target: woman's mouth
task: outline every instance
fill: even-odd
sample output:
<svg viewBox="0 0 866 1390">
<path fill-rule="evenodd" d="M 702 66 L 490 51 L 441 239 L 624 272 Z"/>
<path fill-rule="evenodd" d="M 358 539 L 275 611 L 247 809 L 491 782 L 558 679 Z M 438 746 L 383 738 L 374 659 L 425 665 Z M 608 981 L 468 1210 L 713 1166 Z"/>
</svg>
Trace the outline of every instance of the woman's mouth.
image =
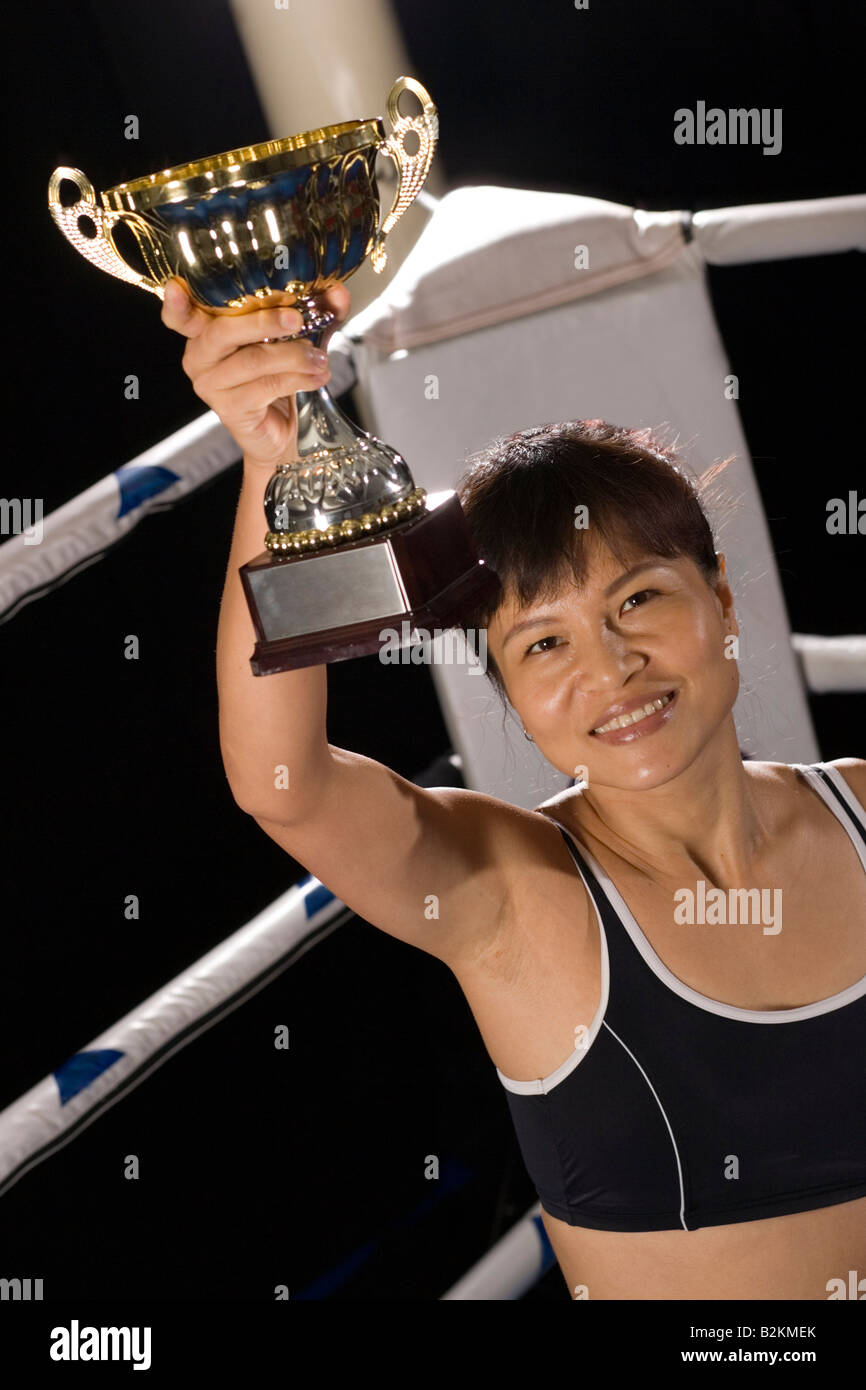
<svg viewBox="0 0 866 1390">
<path fill-rule="evenodd" d="M 591 736 L 598 738 L 607 743 L 616 744 L 629 742 L 656 731 L 671 717 L 671 713 L 676 702 L 678 692 L 670 691 L 623 715 L 615 717 L 591 731 Z"/>
</svg>

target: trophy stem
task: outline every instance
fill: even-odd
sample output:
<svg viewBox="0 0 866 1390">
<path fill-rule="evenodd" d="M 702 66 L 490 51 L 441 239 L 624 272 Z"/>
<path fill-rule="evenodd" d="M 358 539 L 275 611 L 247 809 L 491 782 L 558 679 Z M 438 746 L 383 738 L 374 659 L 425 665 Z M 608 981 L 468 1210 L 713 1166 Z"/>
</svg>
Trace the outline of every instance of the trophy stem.
<svg viewBox="0 0 866 1390">
<path fill-rule="evenodd" d="M 298 427 L 296 459 L 279 466 L 267 485 L 264 500 L 268 529 L 266 545 L 271 550 L 285 550 L 288 541 L 315 542 L 317 533 L 327 533 L 331 543 L 351 539 L 356 529 L 346 524 L 364 520 L 370 526 L 407 519 L 423 504 L 410 471 L 402 457 L 387 444 L 355 426 L 339 408 L 326 386 L 295 393 Z M 304 327 L 291 338 L 307 337 L 318 347 L 325 341 L 337 317 L 309 296 L 295 302 L 304 317 Z M 400 513 L 390 513 L 400 503 Z"/>
<path fill-rule="evenodd" d="M 316 297 L 308 295 L 298 299 L 292 307 L 296 308 L 303 314 L 304 326 L 295 334 L 290 336 L 290 340 L 308 338 L 317 349 L 323 347 L 323 340 L 329 335 L 328 331 L 336 322 L 336 315 L 330 310 L 323 308 Z"/>
</svg>

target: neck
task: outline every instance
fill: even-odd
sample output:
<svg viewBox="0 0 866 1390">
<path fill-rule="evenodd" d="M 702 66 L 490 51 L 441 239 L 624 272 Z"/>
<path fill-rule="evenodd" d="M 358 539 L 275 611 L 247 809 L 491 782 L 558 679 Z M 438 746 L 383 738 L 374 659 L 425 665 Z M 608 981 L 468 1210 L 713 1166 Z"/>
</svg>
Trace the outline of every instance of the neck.
<svg viewBox="0 0 866 1390">
<path fill-rule="evenodd" d="M 593 853 L 594 846 L 603 846 L 655 881 L 697 873 L 714 886 L 722 887 L 749 881 L 772 836 L 765 798 L 758 804 L 758 779 L 745 772 L 733 718 L 728 718 L 690 766 L 660 786 L 634 791 L 593 784 L 569 806 L 576 833 Z"/>
</svg>

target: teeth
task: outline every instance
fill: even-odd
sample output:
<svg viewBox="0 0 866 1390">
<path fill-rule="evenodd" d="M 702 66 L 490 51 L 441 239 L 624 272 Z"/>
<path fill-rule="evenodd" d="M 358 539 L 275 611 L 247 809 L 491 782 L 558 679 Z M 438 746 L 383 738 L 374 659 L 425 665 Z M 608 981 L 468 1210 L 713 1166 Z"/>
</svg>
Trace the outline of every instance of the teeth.
<svg viewBox="0 0 866 1390">
<path fill-rule="evenodd" d="M 603 733 L 618 729 L 625 728 L 643 719 L 665 707 L 672 700 L 672 695 L 665 695 L 627 714 L 615 718 L 593 730 L 594 733 Z"/>
</svg>

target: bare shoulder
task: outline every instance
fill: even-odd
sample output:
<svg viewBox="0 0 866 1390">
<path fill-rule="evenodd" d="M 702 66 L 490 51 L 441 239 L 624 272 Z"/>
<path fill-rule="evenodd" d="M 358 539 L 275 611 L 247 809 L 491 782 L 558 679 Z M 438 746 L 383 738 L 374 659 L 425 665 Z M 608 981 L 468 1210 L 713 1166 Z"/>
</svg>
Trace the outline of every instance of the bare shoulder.
<svg viewBox="0 0 866 1390">
<path fill-rule="evenodd" d="M 568 902 L 570 918 L 575 918 L 575 896 L 585 895 L 583 882 L 552 818 L 543 811 L 528 810 L 484 794 L 461 789 L 437 789 L 436 796 L 448 809 L 457 831 L 484 846 L 486 861 L 503 886 L 503 903 L 494 929 L 482 941 L 465 938 L 454 946 L 446 961 L 460 978 L 478 974 L 514 977 L 523 960 L 529 939 L 537 937 L 538 906 L 543 903 L 548 914 L 555 914 L 558 897 Z M 567 879 L 567 891 L 560 895 L 556 890 Z M 589 918 L 589 898 L 585 912 Z M 568 820 L 559 810 L 560 819 Z"/>
<path fill-rule="evenodd" d="M 850 757 L 831 760 L 829 765 L 837 769 L 844 779 L 862 806 L 866 807 L 866 760 Z"/>
<path fill-rule="evenodd" d="M 523 973 L 531 956 L 537 952 L 542 938 L 539 929 L 540 918 L 553 930 L 558 923 L 566 923 L 569 937 L 579 936 L 581 924 L 589 937 L 593 911 L 590 897 L 559 827 L 573 827 L 572 803 L 580 794 L 570 789 L 550 804 L 531 810 L 509 807 L 511 819 L 501 842 L 502 870 L 507 893 L 499 930 L 488 951 L 474 963 L 482 965 L 485 971 L 505 976 L 512 981 Z"/>
<path fill-rule="evenodd" d="M 545 855 L 545 833 L 554 834 L 541 817 L 481 792 L 455 787 L 421 788 L 384 765 L 362 755 L 329 744 L 329 760 L 317 788 L 317 796 L 293 814 L 290 806 L 283 821 L 254 815 L 257 824 L 278 845 L 361 918 L 386 933 L 429 953 L 451 966 L 495 950 L 510 916 L 517 885 Z"/>
<path fill-rule="evenodd" d="M 799 765 L 786 763 L 750 759 L 744 762 L 744 766 L 750 775 L 760 778 L 774 779 L 780 783 L 785 782 L 790 783 L 792 775 Z M 853 788 L 858 786 L 862 788 L 866 779 L 866 760 L 850 757 L 827 761 L 823 765 L 837 768 Z"/>
<path fill-rule="evenodd" d="M 562 862 L 562 854 L 557 851 L 559 837 L 550 818 L 542 812 L 525 809 L 486 794 L 462 788 L 439 788 L 434 791 L 436 799 L 452 819 L 456 832 L 472 839 L 501 874 L 513 893 L 545 869 Z"/>
<path fill-rule="evenodd" d="M 749 760 L 745 765 L 750 771 L 751 776 L 782 787 L 790 795 L 799 779 L 794 766 L 789 764 Z M 866 760 L 848 757 L 827 761 L 826 765 L 837 770 L 861 805 L 866 807 Z M 812 799 L 808 797 L 804 804 L 811 807 Z"/>
<path fill-rule="evenodd" d="M 507 863 L 514 852 L 521 853 L 540 836 L 544 838 L 549 832 L 546 828 L 546 818 L 535 811 L 525 809 L 499 798 L 474 790 L 461 787 L 437 787 L 426 789 L 426 795 L 433 798 L 459 829 L 470 832 L 489 848 L 502 863 Z"/>
</svg>

